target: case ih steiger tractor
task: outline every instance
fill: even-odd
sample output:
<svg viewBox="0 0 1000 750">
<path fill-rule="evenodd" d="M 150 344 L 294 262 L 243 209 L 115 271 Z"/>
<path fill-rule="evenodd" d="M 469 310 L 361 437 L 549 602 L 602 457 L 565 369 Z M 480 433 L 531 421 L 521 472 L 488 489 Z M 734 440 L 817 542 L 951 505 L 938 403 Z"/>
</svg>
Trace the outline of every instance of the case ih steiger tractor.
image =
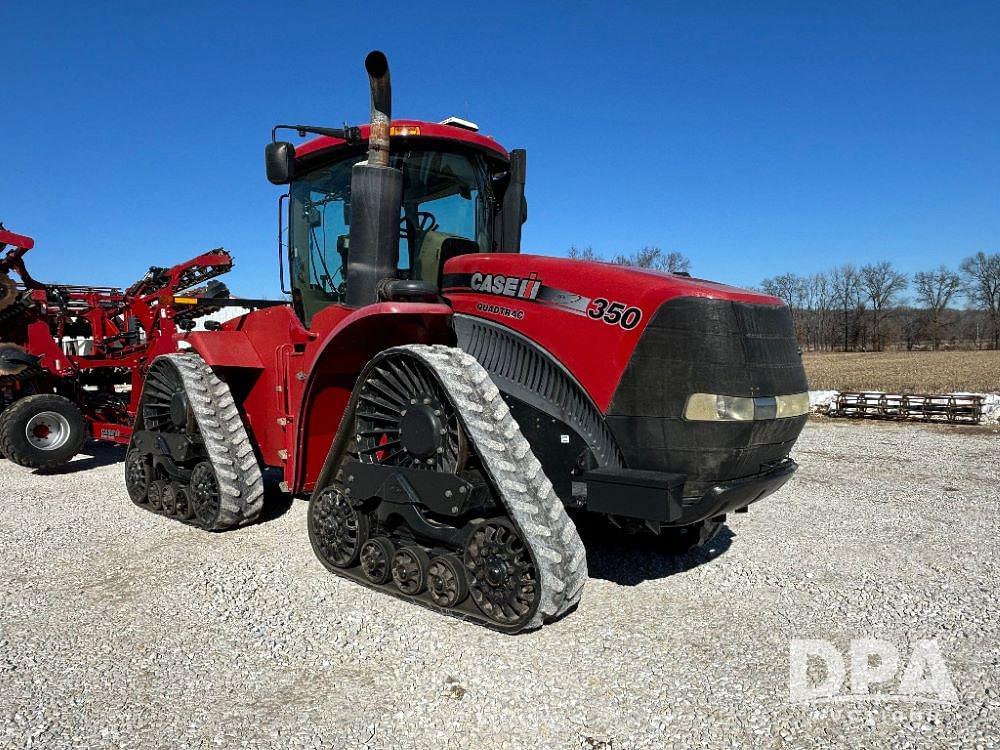
<svg viewBox="0 0 1000 750">
<path fill-rule="evenodd" d="M 629 529 L 654 534 L 684 529 L 694 541 L 708 536 L 727 512 L 742 510 L 784 485 L 796 467 L 788 454 L 807 417 L 806 382 L 788 311 L 778 299 L 680 275 L 519 253 L 524 201 L 525 156 L 475 132 L 470 125 L 390 119 L 389 71 L 385 56 L 375 51 L 365 60 L 371 87 L 371 123 L 360 127 L 276 126 L 320 136 L 298 147 L 272 139 L 265 152 L 268 179 L 290 189 L 279 201 L 281 267 L 288 263 L 290 304 L 249 313 L 213 331 L 185 334 L 192 351 L 159 357 L 149 370 L 124 473 L 134 502 L 214 531 L 254 522 L 263 504 L 262 467 L 280 468 L 288 493 L 311 493 L 307 526 L 313 549 L 327 568 L 358 583 L 508 632 L 536 627 L 576 605 L 586 577 L 585 549 L 566 511 L 600 514 Z"/>
<path fill-rule="evenodd" d="M 168 269 L 153 267 L 144 278 L 127 289 L 38 283 L 27 271 L 23 257 L 35 244 L 31 238 L 0 229 L 0 270 L 0 455 L 31 468 L 54 468 L 75 457 L 88 437 L 127 445 L 146 368 L 157 356 L 177 350 L 177 330 L 193 327 L 195 319 L 231 303 L 224 283 L 209 280 L 231 270 L 233 259 L 223 249 L 210 252 Z M 20 285 L 9 276 L 11 270 L 20 278 Z M 187 289 L 186 297 L 175 296 Z"/>
</svg>

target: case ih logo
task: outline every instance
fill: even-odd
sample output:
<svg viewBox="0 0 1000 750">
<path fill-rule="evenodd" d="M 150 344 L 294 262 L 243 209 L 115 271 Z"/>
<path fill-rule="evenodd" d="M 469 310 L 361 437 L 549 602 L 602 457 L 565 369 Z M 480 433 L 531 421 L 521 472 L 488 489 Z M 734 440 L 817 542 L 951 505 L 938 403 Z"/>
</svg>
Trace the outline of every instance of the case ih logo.
<svg viewBox="0 0 1000 750">
<path fill-rule="evenodd" d="M 543 284 L 536 273 L 532 273 L 527 277 L 522 277 L 486 274 L 477 272 L 472 274 L 469 285 L 473 290 L 491 294 L 531 300 L 535 300 Z"/>
</svg>

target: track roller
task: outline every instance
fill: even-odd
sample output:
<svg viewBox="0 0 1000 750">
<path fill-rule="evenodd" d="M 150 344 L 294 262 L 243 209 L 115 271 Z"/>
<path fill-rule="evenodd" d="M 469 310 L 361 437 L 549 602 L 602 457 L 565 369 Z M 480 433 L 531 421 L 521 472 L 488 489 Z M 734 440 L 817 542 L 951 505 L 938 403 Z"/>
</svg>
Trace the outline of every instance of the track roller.
<svg viewBox="0 0 1000 750">
<path fill-rule="evenodd" d="M 377 537 L 368 540 L 361 548 L 360 557 L 361 568 L 366 578 L 374 584 L 386 584 L 392 576 L 392 562 L 395 551 L 392 541 L 386 537 Z"/>
<path fill-rule="evenodd" d="M 410 546 L 399 549 L 392 558 L 392 578 L 399 590 L 408 595 L 420 594 L 426 587 L 428 570 L 430 566 L 430 557 L 422 547 L 416 546 Z"/>
<path fill-rule="evenodd" d="M 167 482 L 164 485 L 160 495 L 161 509 L 166 516 L 175 516 L 177 511 L 177 492 L 175 483 Z"/>
<path fill-rule="evenodd" d="M 188 521 L 195 517 L 193 505 L 190 500 L 190 490 L 181 483 L 175 482 L 171 484 L 176 500 L 176 508 L 175 515 L 179 520 Z"/>
<path fill-rule="evenodd" d="M 167 484 L 163 479 L 152 480 L 149 486 L 147 497 L 148 503 L 151 509 L 155 511 L 161 511 L 163 507 L 162 502 L 163 493 Z"/>
<path fill-rule="evenodd" d="M 462 602 L 468 595 L 469 591 L 467 574 L 459 557 L 453 553 L 436 557 L 431 561 L 428 571 L 428 588 L 431 599 L 440 607 L 451 608 Z"/>
</svg>

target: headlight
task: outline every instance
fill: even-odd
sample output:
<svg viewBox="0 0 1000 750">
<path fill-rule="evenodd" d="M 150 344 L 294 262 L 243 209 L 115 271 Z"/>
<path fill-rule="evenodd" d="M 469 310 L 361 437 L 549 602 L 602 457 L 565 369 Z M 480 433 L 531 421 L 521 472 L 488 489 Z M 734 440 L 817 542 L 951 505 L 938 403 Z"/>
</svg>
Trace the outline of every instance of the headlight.
<svg viewBox="0 0 1000 750">
<path fill-rule="evenodd" d="M 777 403 L 777 418 L 801 416 L 809 413 L 810 407 L 809 395 L 807 391 L 802 393 L 780 396 L 776 397 Z"/>
<path fill-rule="evenodd" d="M 803 393 L 771 397 L 740 397 L 714 394 L 696 393 L 689 397 L 684 415 L 686 419 L 694 421 L 750 421 L 799 416 L 809 413 L 809 400 L 808 393 Z"/>
</svg>

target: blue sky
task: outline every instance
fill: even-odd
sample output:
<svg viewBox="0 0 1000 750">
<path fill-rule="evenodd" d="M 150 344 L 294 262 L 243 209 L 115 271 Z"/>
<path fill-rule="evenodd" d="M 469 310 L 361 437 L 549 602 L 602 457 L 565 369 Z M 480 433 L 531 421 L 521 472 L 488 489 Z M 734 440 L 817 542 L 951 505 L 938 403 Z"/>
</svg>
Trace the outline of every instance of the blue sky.
<svg viewBox="0 0 1000 750">
<path fill-rule="evenodd" d="M 0 215 L 10 228 L 37 237 L 29 266 L 40 280 L 126 284 L 154 263 L 166 265 L 222 244 L 238 257 L 229 285 L 244 296 L 276 296 L 275 189 L 263 177 L 262 150 L 274 122 L 301 121 L 332 125 L 367 117 L 367 86 L 361 59 L 372 47 L 386 50 L 392 67 L 396 116 L 436 120 L 453 114 L 472 119 L 510 148 L 527 147 L 529 214 L 524 249 L 562 255 L 570 245 L 589 246 L 608 254 L 652 244 L 688 254 L 696 274 L 746 286 L 783 271 L 812 272 L 840 263 L 890 259 L 909 272 L 1000 248 L 1000 3 L 490 3 L 388 3 L 382 19 L 366 3 L 6 2 L 0 5 L 3 30 Z"/>
</svg>

